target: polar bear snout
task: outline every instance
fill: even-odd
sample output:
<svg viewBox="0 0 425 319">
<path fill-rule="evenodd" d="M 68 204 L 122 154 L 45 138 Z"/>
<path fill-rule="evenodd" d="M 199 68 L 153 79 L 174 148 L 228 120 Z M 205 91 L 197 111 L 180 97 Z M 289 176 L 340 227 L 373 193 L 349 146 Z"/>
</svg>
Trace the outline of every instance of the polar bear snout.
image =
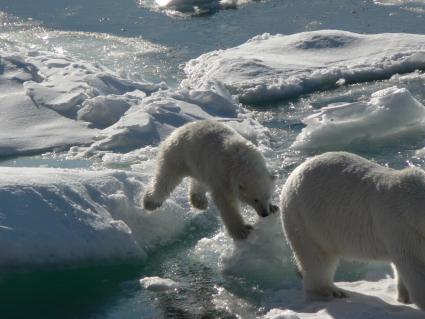
<svg viewBox="0 0 425 319">
<path fill-rule="evenodd" d="M 274 214 L 279 210 L 278 206 L 272 204 L 268 204 L 266 205 L 257 205 L 254 207 L 257 213 L 260 217 L 267 217 L 272 214 Z"/>
</svg>

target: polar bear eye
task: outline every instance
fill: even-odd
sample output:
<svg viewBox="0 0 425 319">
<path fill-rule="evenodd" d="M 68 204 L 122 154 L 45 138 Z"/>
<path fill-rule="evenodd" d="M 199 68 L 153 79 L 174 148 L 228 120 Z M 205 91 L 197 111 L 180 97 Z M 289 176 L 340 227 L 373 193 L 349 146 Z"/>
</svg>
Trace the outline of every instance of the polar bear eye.
<svg viewBox="0 0 425 319">
<path fill-rule="evenodd" d="M 255 204 L 256 203 L 259 203 L 259 199 L 254 199 Z"/>
</svg>

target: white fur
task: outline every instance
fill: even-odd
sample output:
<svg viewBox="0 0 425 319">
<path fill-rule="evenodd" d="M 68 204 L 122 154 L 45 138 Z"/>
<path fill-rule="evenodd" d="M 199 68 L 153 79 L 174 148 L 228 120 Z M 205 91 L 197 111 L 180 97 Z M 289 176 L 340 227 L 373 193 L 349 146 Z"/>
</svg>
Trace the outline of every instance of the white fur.
<svg viewBox="0 0 425 319">
<path fill-rule="evenodd" d="M 333 277 L 340 258 L 359 260 L 379 260 L 392 262 L 395 268 L 398 291 L 398 300 L 407 303 L 410 299 L 425 311 L 425 172 L 416 168 L 410 168 L 399 171 L 384 167 L 353 154 L 341 152 L 332 152 L 317 156 L 300 165 L 289 177 L 281 193 L 281 208 L 285 234 L 292 248 L 298 266 L 302 276 L 304 289 L 307 299 L 314 300 L 332 297 L 344 297 L 344 293 L 333 285 Z"/>
<path fill-rule="evenodd" d="M 277 211 L 277 207 L 269 203 L 274 189 L 274 179 L 267 170 L 265 161 L 262 155 L 255 146 L 232 129 L 219 122 L 207 120 L 187 124 L 177 129 L 161 144 L 158 156 L 155 176 L 143 199 L 144 208 L 151 210 L 159 207 L 186 175 L 191 177 L 190 186 L 190 201 L 195 208 L 206 209 L 208 204 L 205 193 L 210 190 L 213 199 L 221 214 L 222 219 L 230 235 L 235 239 L 243 239 L 247 237 L 252 227 L 245 224 L 239 210 L 239 200 L 253 206 L 261 217 Z"/>
</svg>

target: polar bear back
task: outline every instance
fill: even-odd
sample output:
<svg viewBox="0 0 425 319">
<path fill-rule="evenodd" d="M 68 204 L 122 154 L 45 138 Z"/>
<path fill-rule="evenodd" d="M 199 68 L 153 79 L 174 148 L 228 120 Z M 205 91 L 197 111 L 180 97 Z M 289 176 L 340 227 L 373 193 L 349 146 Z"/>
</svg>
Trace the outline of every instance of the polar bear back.
<svg viewBox="0 0 425 319">
<path fill-rule="evenodd" d="M 393 237 L 399 235 L 402 239 L 414 227 L 425 234 L 425 177 L 423 171 L 416 169 L 409 169 L 398 171 L 384 167 L 353 154 L 342 152 L 330 152 L 315 157 L 300 165 L 289 177 L 282 191 L 281 199 L 282 217 L 287 237 L 295 236 L 303 233 L 321 246 L 323 250 L 352 259 L 364 259 L 387 260 L 389 247 L 394 244 Z"/>
<path fill-rule="evenodd" d="M 238 175 L 243 176 L 249 175 L 252 179 L 256 177 L 255 172 L 258 171 L 258 176 L 268 175 L 264 158 L 254 145 L 243 137 L 233 129 L 217 121 L 205 120 L 199 121 L 187 124 L 175 130 L 161 145 L 159 158 L 165 161 L 170 161 L 182 171 L 186 175 L 194 177 L 210 186 L 217 185 L 224 185 L 231 182 L 228 178 L 239 179 Z M 246 174 L 247 170 L 252 173 Z"/>
</svg>

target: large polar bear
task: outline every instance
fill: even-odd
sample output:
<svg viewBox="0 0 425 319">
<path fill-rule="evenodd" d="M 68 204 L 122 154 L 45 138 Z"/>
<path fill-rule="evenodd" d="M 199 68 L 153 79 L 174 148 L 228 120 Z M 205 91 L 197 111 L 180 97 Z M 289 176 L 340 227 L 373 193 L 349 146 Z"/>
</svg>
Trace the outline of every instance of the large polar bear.
<svg viewBox="0 0 425 319">
<path fill-rule="evenodd" d="M 274 188 L 275 177 L 268 171 L 264 158 L 254 145 L 240 135 L 234 130 L 216 121 L 208 120 L 203 120 L 187 124 L 177 129 L 160 145 L 155 176 L 143 197 L 143 205 L 145 209 L 153 210 L 161 206 L 163 202 L 184 177 L 190 177 L 190 202 L 195 208 L 206 209 L 208 204 L 206 194 L 209 190 L 230 236 L 237 240 L 246 238 L 253 227 L 245 224 L 239 210 L 239 200 L 248 204 L 254 208 L 260 217 L 264 217 L 277 211 L 278 207 L 270 203 Z"/>
<path fill-rule="evenodd" d="M 353 154 L 342 152 L 330 152 L 309 159 L 293 171 L 283 188 L 281 195 L 281 208 L 284 231 L 293 251 L 300 272 L 303 278 L 303 285 L 307 299 L 312 300 L 326 299 L 332 297 L 345 297 L 345 293 L 334 285 L 333 278 L 340 257 L 355 260 L 379 260 L 392 262 L 396 275 L 399 301 L 407 303 L 412 301 L 425 311 L 425 172 L 417 168 L 407 168 L 400 171 L 384 167 Z"/>
</svg>

